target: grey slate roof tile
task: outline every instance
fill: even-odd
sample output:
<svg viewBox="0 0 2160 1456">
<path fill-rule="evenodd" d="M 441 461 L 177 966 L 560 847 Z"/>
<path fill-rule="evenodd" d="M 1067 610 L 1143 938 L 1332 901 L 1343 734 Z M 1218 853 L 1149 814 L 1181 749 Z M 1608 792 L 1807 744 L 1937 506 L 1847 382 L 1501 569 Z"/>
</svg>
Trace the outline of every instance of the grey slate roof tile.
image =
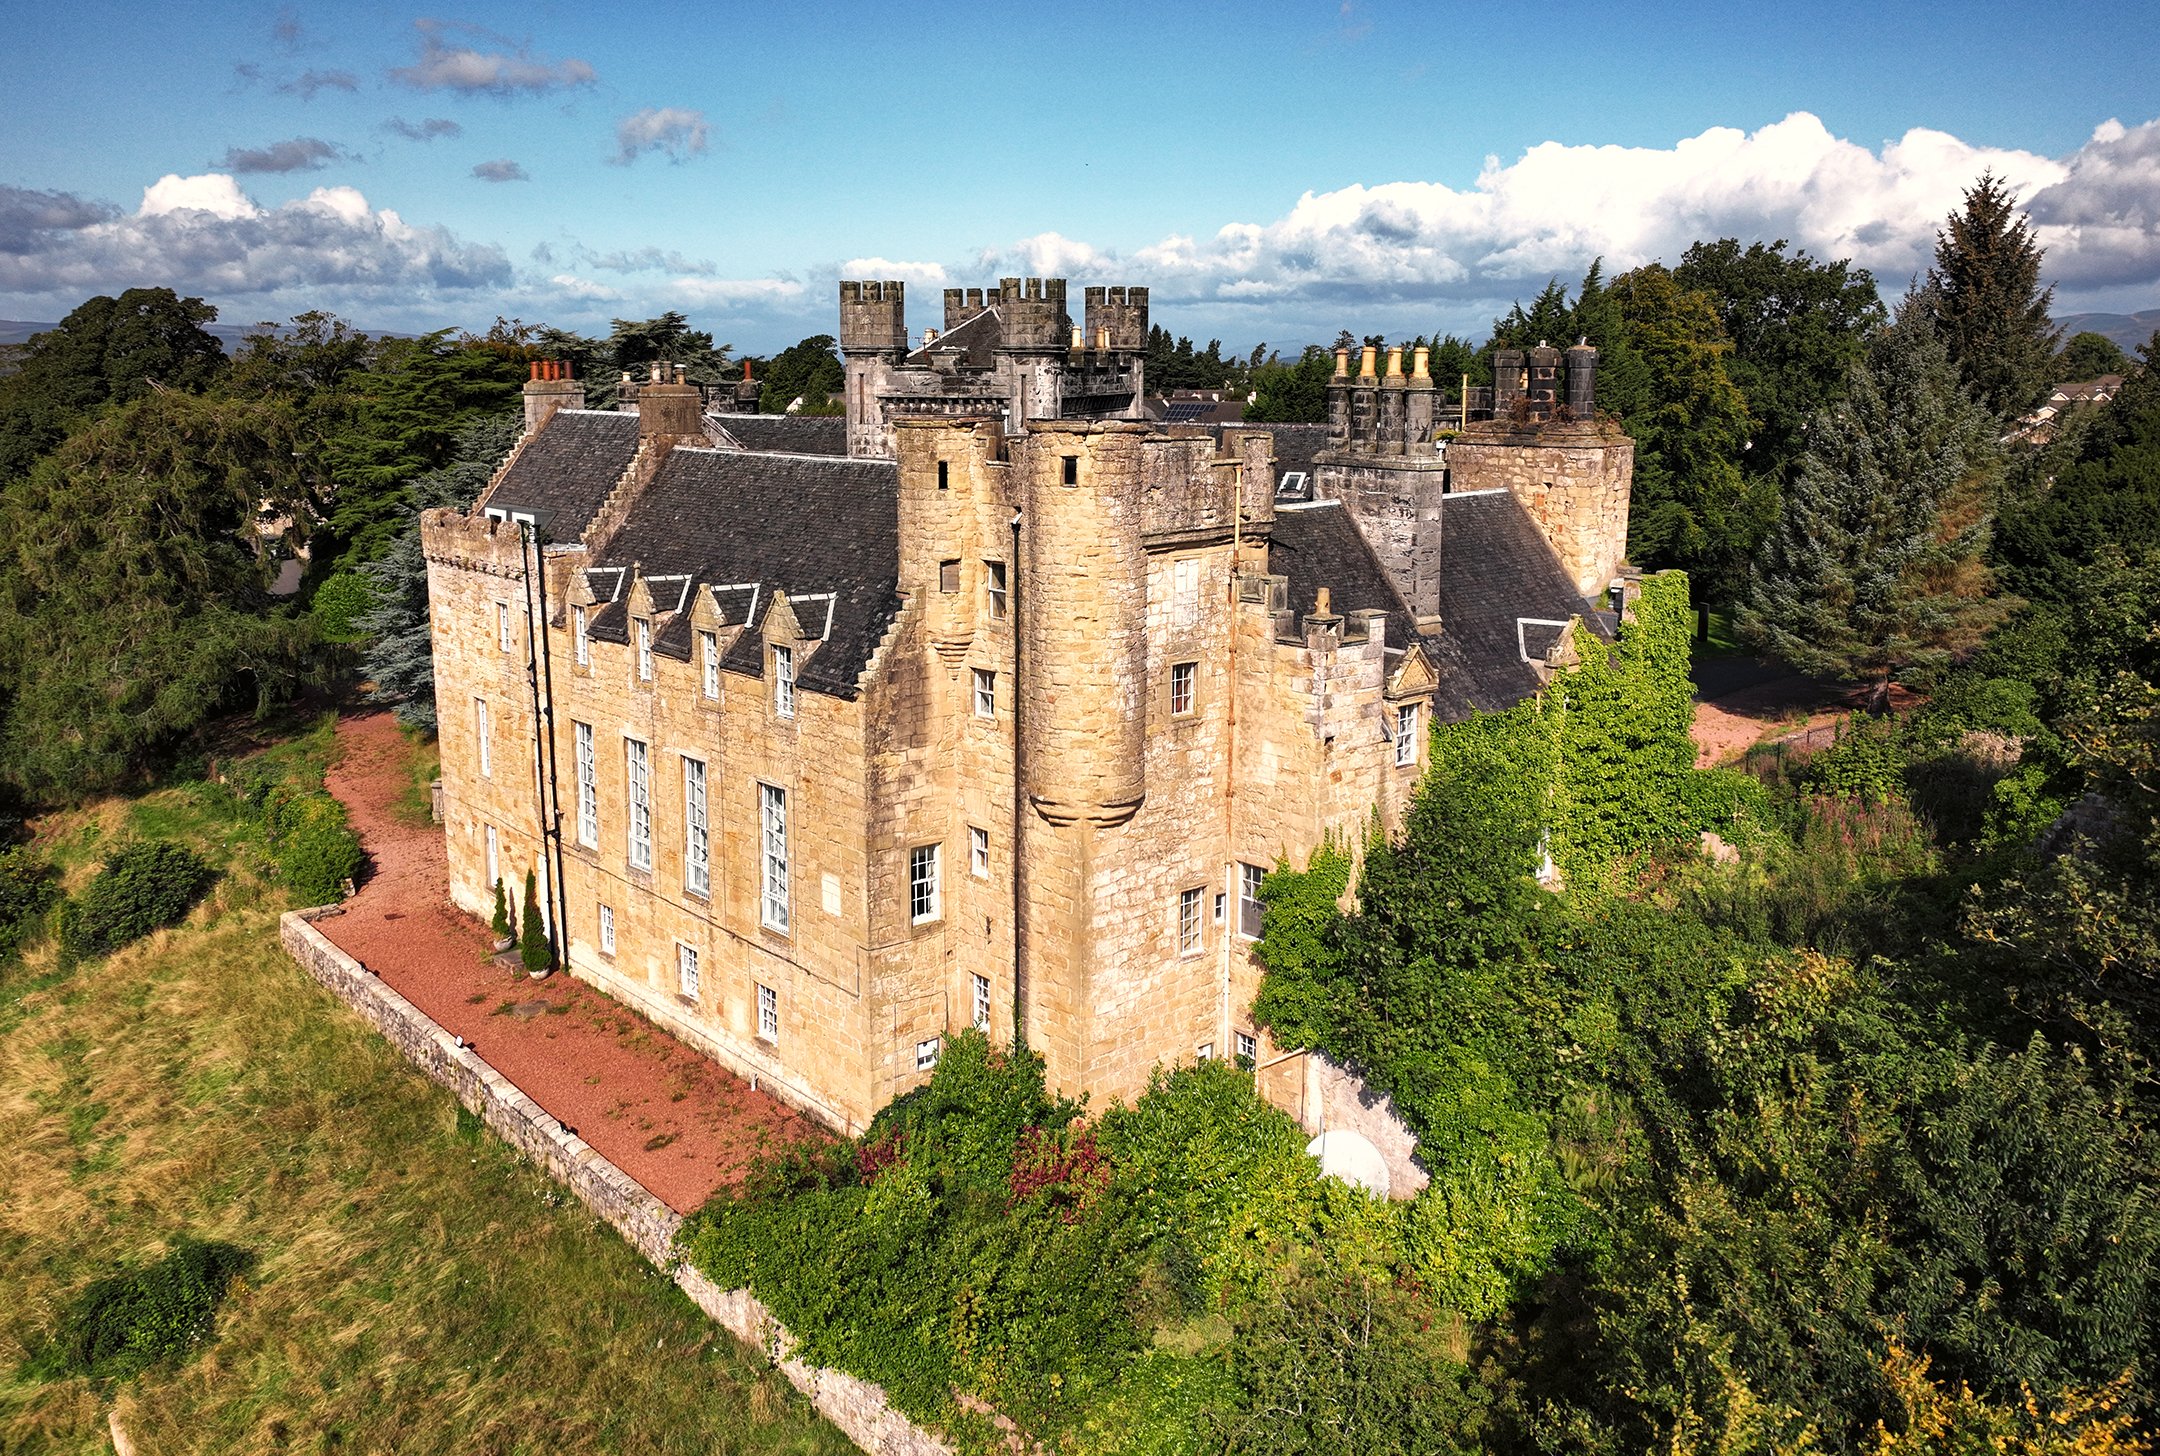
<svg viewBox="0 0 2160 1456">
<path fill-rule="evenodd" d="M 554 414 L 540 432 L 528 441 L 483 504 L 491 509 L 548 511 L 546 534 L 553 542 L 576 542 L 629 466 L 639 441 L 637 416 L 609 411 L 562 410 Z"/>
<path fill-rule="evenodd" d="M 711 414 L 706 417 L 718 425 L 746 451 L 842 456 L 846 454 L 845 417 L 837 416 Z"/>
</svg>

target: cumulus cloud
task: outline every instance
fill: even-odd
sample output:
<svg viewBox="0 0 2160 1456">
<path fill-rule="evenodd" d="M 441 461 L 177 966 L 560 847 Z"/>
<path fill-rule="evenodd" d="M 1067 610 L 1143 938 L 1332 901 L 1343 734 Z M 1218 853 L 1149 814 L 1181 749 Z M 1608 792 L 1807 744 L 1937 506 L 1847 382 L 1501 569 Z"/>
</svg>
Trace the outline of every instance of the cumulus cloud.
<svg viewBox="0 0 2160 1456">
<path fill-rule="evenodd" d="M 1303 196 L 1273 220 L 1229 222 L 1209 236 L 1173 235 L 1121 254 L 1051 232 L 984 250 L 976 261 L 983 271 L 1079 275 L 1153 284 L 1158 302 L 1222 305 L 1217 317 L 1264 314 L 1316 321 L 1365 304 L 1414 303 L 1470 311 L 1536 289 L 1547 277 L 1577 278 L 1592 259 L 1603 256 L 1608 274 L 1652 260 L 1675 262 L 1691 241 L 1720 237 L 1784 239 L 1823 258 L 1851 258 L 1894 289 L 1930 263 L 1936 230 L 1982 172 L 1991 169 L 2029 204 L 2051 277 L 2079 289 L 2160 284 L 2160 123 L 2106 125 L 2066 159 L 1972 143 L 1922 127 L 1873 149 L 1835 136 L 1814 115 L 1800 112 L 1751 132 L 1719 126 L 1665 148 L 1540 143 L 1507 164 L 1492 156 L 1466 187 L 1424 180 L 1361 184 Z"/>
<path fill-rule="evenodd" d="M 853 258 L 839 265 L 839 276 L 851 279 L 897 280 L 924 286 L 942 286 L 948 279 L 947 269 L 936 262 L 897 261 L 879 257 Z"/>
<path fill-rule="evenodd" d="M 606 271 L 625 273 L 661 272 L 695 276 L 707 276 L 717 273 L 717 265 L 709 261 L 689 258 L 680 253 L 649 246 L 641 248 L 586 255 L 585 261 L 588 266 Z"/>
<path fill-rule="evenodd" d="M 568 273 L 553 275 L 548 281 L 550 287 L 563 297 L 585 303 L 609 303 L 623 301 L 625 295 L 612 287 Z"/>
<path fill-rule="evenodd" d="M 695 109 L 676 107 L 643 109 L 619 120 L 616 131 L 617 151 L 611 162 L 626 166 L 646 152 L 662 152 L 676 165 L 708 150 L 709 128 L 704 112 Z"/>
<path fill-rule="evenodd" d="M 569 58 L 556 62 L 536 57 L 527 48 L 471 26 L 424 18 L 414 23 L 421 35 L 421 54 L 413 65 L 390 69 L 390 78 L 416 90 L 488 95 L 506 99 L 522 94 L 531 95 L 588 85 L 597 80 L 593 66 L 581 59 Z M 476 45 L 448 43 L 447 34 L 503 48 L 485 50 Z"/>
<path fill-rule="evenodd" d="M 463 129 L 459 123 L 447 118 L 425 118 L 416 123 L 400 117 L 393 117 L 382 124 L 384 130 L 414 141 L 429 141 L 444 137 L 454 138 L 462 135 Z"/>
<path fill-rule="evenodd" d="M 375 209 L 352 187 L 317 188 L 305 198 L 267 209 L 248 196 L 230 174 L 210 173 L 189 177 L 167 175 L 147 188 L 134 214 L 69 196 L 0 188 L 0 293 L 66 301 L 150 279 L 187 293 L 226 298 L 292 294 L 317 307 L 325 298 L 404 302 L 418 294 L 504 288 L 513 277 L 499 247 L 463 243 L 443 228 L 408 225 L 393 209 Z"/>
<path fill-rule="evenodd" d="M 281 93 L 298 95 L 304 100 L 310 100 L 321 91 L 333 89 L 350 93 L 358 90 L 358 78 L 350 72 L 342 70 L 316 70 L 310 69 L 292 79 L 279 84 L 276 89 Z"/>
<path fill-rule="evenodd" d="M 496 183 L 531 180 L 521 164 L 508 158 L 480 162 L 473 167 L 472 174 L 476 179 Z"/>
<path fill-rule="evenodd" d="M 219 165 L 234 173 L 287 173 L 319 170 L 329 162 L 340 159 L 344 155 L 339 147 L 317 138 L 301 137 L 273 143 L 263 148 L 230 148 Z"/>
</svg>

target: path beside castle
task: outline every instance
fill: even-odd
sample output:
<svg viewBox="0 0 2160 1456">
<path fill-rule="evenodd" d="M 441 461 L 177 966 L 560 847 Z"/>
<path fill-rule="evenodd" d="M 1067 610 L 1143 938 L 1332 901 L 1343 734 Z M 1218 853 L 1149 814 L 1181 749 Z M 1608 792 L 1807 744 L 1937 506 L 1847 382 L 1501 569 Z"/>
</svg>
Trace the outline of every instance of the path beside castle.
<svg viewBox="0 0 2160 1456">
<path fill-rule="evenodd" d="M 448 1030 L 474 1044 L 480 1057 L 674 1210 L 691 1212 L 717 1189 L 739 1180 L 758 1150 L 824 1134 L 805 1118 L 595 991 L 560 973 L 537 983 L 492 961 L 487 930 L 450 906 L 441 828 L 408 822 L 397 809 L 408 780 L 409 749 L 388 712 L 341 718 L 337 730 L 340 757 L 327 774 L 327 787 L 346 805 L 371 861 L 369 875 L 341 914 L 317 921 L 317 928 Z"/>
</svg>

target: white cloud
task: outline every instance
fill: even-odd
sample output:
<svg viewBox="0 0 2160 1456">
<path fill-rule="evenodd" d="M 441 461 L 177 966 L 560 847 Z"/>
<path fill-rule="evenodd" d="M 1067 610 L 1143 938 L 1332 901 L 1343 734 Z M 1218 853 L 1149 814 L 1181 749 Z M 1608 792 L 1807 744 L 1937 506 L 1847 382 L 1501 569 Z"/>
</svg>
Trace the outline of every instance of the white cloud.
<svg viewBox="0 0 2160 1456">
<path fill-rule="evenodd" d="M 616 128 L 617 151 L 611 161 L 617 165 L 628 165 L 646 152 L 661 152 L 678 165 L 707 150 L 709 135 L 708 122 L 703 112 L 692 108 L 666 107 L 644 109 L 621 119 Z"/>
<path fill-rule="evenodd" d="M 423 18 L 414 22 L 421 35 L 421 55 L 413 65 L 390 69 L 390 78 L 421 92 L 443 90 L 508 98 L 521 93 L 531 95 L 588 85 L 597 80 L 593 66 L 577 57 L 552 62 L 532 56 L 527 46 L 514 44 L 471 26 Z M 474 46 L 445 44 L 445 32 L 480 38 L 506 49 L 483 50 Z"/>
<path fill-rule="evenodd" d="M 800 298 L 805 292 L 805 286 L 797 280 L 777 278 L 755 279 L 678 278 L 668 283 L 664 296 L 692 304 L 739 305 L 757 303 L 780 303 Z"/>
<path fill-rule="evenodd" d="M 551 277 L 547 283 L 563 297 L 586 303 L 607 302 L 619 302 L 627 296 L 618 290 L 598 282 L 562 272 Z"/>
<path fill-rule="evenodd" d="M 625 273 L 663 272 L 699 276 L 711 276 L 718 272 L 717 265 L 710 261 L 688 257 L 678 252 L 648 246 L 635 249 L 624 249 L 598 255 L 582 249 L 585 265 L 607 271 Z"/>
<path fill-rule="evenodd" d="M 0 295 L 45 299 L 69 307 L 91 293 L 153 282 L 214 299 L 291 297 L 302 306 L 337 306 L 355 301 L 404 304 L 420 296 L 506 288 L 513 279 L 507 260 L 498 247 L 463 243 L 442 227 L 409 225 L 395 210 L 375 208 L 353 187 L 319 187 L 302 199 L 264 209 L 228 174 L 189 176 L 168 175 L 146 189 L 133 216 L 70 196 L 0 188 Z"/>
<path fill-rule="evenodd" d="M 2029 204 L 2050 275 L 2070 289 L 2160 285 L 2160 123 L 2102 125 L 2086 145 L 2065 159 L 1971 143 L 1922 127 L 1873 149 L 1833 135 L 1815 115 L 1799 112 L 1752 132 L 1719 126 L 1665 148 L 1540 143 L 1507 164 L 1492 157 L 1466 187 L 1421 180 L 1356 185 L 1303 196 L 1272 222 L 1229 222 L 1207 238 L 1177 235 L 1119 254 L 1051 231 L 979 254 L 979 267 L 1152 284 L 1157 303 L 1224 306 L 1216 318 L 1249 317 L 1254 328 L 1276 327 L 1275 317 L 1315 321 L 1387 304 L 1426 304 L 1460 312 L 1527 293 L 1554 275 L 1572 283 L 1597 256 L 1611 273 L 1651 260 L 1677 261 L 1690 242 L 1724 236 L 1787 240 L 1823 259 L 1852 258 L 1893 291 L 1930 263 L 1936 230 L 1981 173 L 1992 168 Z"/>
<path fill-rule="evenodd" d="M 932 262 L 898 261 L 877 257 L 851 259 L 839 265 L 839 277 L 851 279 L 897 280 L 922 286 L 940 286 L 948 280 L 948 272 L 942 265 Z"/>
</svg>

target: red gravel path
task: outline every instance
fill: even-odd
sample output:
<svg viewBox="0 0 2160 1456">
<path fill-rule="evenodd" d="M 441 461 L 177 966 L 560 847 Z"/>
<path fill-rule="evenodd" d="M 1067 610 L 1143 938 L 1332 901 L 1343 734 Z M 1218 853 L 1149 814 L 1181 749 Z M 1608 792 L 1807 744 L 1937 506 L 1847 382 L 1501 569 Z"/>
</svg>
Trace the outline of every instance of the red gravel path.
<svg viewBox="0 0 2160 1456">
<path fill-rule="evenodd" d="M 755 1151 L 787 1141 L 821 1135 L 808 1120 L 687 1047 L 622 1005 L 560 973 L 538 983 L 491 960 L 486 928 L 449 905 L 442 830 L 403 819 L 396 806 L 410 779 L 411 750 L 388 713 L 341 718 L 337 730 L 339 761 L 327 772 L 328 789 L 346 804 L 373 870 L 343 914 L 317 921 L 317 928 L 446 1028 L 474 1043 L 481 1057 L 673 1209 L 688 1213 L 718 1188 L 737 1182 Z"/>
</svg>

